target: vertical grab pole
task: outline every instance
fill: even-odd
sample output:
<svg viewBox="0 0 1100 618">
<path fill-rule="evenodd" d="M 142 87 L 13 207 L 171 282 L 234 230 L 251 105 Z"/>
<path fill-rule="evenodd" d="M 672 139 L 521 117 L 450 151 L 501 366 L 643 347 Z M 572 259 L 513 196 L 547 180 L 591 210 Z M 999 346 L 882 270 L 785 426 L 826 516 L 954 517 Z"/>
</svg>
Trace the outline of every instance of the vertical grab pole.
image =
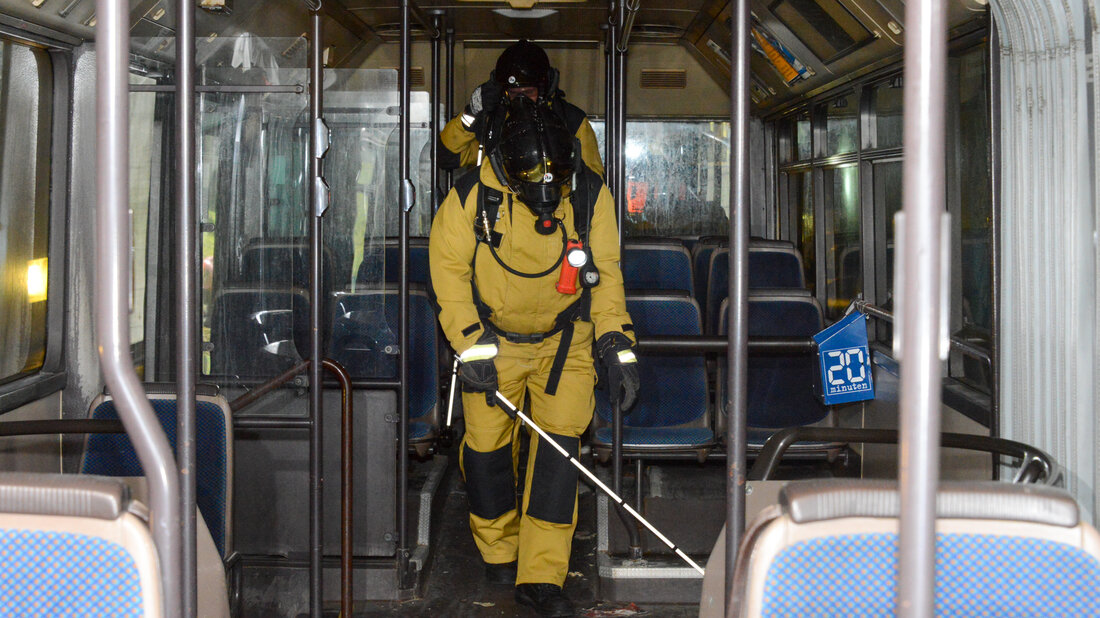
<svg viewBox="0 0 1100 618">
<path fill-rule="evenodd" d="M 322 132 L 323 94 L 323 80 L 321 2 L 311 2 L 310 71 L 310 221 L 310 362 L 309 372 L 310 398 L 310 613 L 313 618 L 320 618 L 323 610 L 323 485 L 323 408 L 322 337 L 323 227 L 323 216 L 328 196 L 327 186 L 324 181 L 322 161 L 323 151 L 321 141 L 328 135 Z"/>
<path fill-rule="evenodd" d="M 900 322 L 896 327 L 901 329 L 900 398 L 901 427 L 899 457 L 900 498 L 898 591 L 897 604 L 898 616 L 930 618 L 934 613 L 935 500 L 939 467 L 940 394 L 942 378 L 943 327 L 941 277 L 945 277 L 941 244 L 941 219 L 944 214 L 946 29 L 946 14 L 944 0 L 926 0 L 906 3 L 906 22 L 909 26 L 904 53 L 904 120 L 903 207 L 905 215 L 902 290 Z"/>
<path fill-rule="evenodd" d="M 181 614 L 180 564 L 181 560 L 179 477 L 171 448 L 140 384 L 130 354 L 129 323 L 131 268 L 129 257 L 129 86 L 129 3 L 118 0 L 96 0 L 97 23 L 96 164 L 97 221 L 95 314 L 100 357 L 105 380 L 115 400 L 118 411 L 147 477 L 152 518 L 152 533 L 161 566 L 164 613 L 169 618 L 178 618 Z"/>
<path fill-rule="evenodd" d="M 617 196 L 619 192 L 613 170 L 617 143 L 615 132 L 617 125 L 615 118 L 616 105 L 615 100 L 615 64 L 614 51 L 617 46 L 617 42 L 614 17 L 609 20 L 605 54 L 605 137 L 605 181 L 613 196 Z"/>
<path fill-rule="evenodd" d="M 408 380 L 409 372 L 407 346 L 409 339 L 409 281 L 408 277 L 409 233 L 409 213 L 415 201 L 410 175 L 409 153 L 410 149 L 410 63 L 411 57 L 410 12 L 410 0 L 401 0 L 401 41 L 399 79 L 400 101 L 399 157 L 401 191 L 400 235 L 399 318 L 398 347 L 400 351 L 399 361 L 398 424 L 398 507 L 397 512 L 398 544 L 397 551 L 399 586 L 403 588 L 409 587 L 408 580 L 409 557 L 407 513 L 408 469 Z"/>
<path fill-rule="evenodd" d="M 442 36 L 441 19 L 439 15 L 433 15 L 432 20 L 436 33 L 431 42 L 431 86 L 429 110 L 430 117 L 429 122 L 430 129 L 429 133 L 431 165 L 430 175 L 431 179 L 431 201 L 430 206 L 433 217 L 442 200 L 442 193 L 440 189 L 440 178 L 438 162 L 439 148 L 439 111 L 441 80 L 441 70 L 440 63 Z"/>
<path fill-rule="evenodd" d="M 626 18 L 626 0 L 619 0 L 617 9 L 618 13 L 617 22 L 619 31 L 616 37 L 616 43 L 612 50 L 615 60 L 616 116 L 616 128 L 615 135 L 616 139 L 615 160 L 613 170 L 616 180 L 617 190 L 615 194 L 618 228 L 620 243 L 624 236 L 624 225 L 626 214 L 627 193 L 628 189 L 625 172 L 626 114 L 627 91 L 626 60 L 626 50 L 622 48 L 624 22 Z"/>
<path fill-rule="evenodd" d="M 175 141 L 176 145 L 177 259 L 177 356 L 176 360 L 177 398 L 177 451 L 180 483 L 182 596 L 182 615 L 189 618 L 197 615 L 196 511 L 196 426 L 197 326 L 198 308 L 195 272 L 197 243 L 196 208 L 194 189 L 195 155 L 195 5 L 187 0 L 177 2 L 177 32 L 176 122 Z"/>
<path fill-rule="evenodd" d="M 455 73 L 454 69 L 455 51 L 455 33 L 452 27 L 446 28 L 446 43 L 447 47 L 446 52 L 446 87 L 445 118 L 449 120 L 454 117 L 454 98 L 455 86 L 454 81 Z M 448 191 L 453 185 L 453 170 L 447 170 L 447 185 Z M 431 139 L 438 139 L 438 135 L 433 135 Z"/>
<path fill-rule="evenodd" d="M 729 287 L 728 292 L 730 311 L 728 328 L 727 375 L 728 410 L 727 419 L 727 475 L 726 479 L 727 511 L 725 545 L 725 604 L 727 617 L 732 617 L 737 604 L 733 602 L 733 577 L 737 555 L 745 524 L 745 488 L 748 342 L 748 247 L 750 232 L 749 202 L 750 198 L 749 153 L 749 0 L 735 0 L 733 5 L 731 83 L 731 135 L 730 188 Z"/>
</svg>

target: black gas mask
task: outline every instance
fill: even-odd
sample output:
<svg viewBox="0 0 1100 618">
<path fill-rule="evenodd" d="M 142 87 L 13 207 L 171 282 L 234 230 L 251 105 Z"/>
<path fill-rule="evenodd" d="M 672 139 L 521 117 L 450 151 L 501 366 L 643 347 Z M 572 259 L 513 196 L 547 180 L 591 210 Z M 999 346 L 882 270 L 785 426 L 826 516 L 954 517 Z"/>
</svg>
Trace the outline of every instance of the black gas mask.
<svg viewBox="0 0 1100 618">
<path fill-rule="evenodd" d="M 569 194 L 576 166 L 576 152 L 574 146 L 574 137 L 561 118 L 544 103 L 532 101 L 525 97 L 518 97 L 508 102 L 507 115 L 490 130 L 492 145 L 489 158 L 497 178 L 519 197 L 536 216 L 536 231 L 548 235 L 556 231 L 558 222 L 553 216 L 563 197 Z"/>
</svg>

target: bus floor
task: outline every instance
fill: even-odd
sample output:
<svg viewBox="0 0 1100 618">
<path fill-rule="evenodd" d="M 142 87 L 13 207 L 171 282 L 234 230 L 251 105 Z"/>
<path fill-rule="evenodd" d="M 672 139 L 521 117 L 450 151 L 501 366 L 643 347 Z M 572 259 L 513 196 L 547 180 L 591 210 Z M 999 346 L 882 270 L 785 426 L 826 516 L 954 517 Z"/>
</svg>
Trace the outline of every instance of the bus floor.
<svg viewBox="0 0 1100 618">
<path fill-rule="evenodd" d="M 534 611 L 515 602 L 513 587 L 485 583 L 482 563 L 468 526 L 468 505 L 465 487 L 456 466 L 452 466 L 444 480 L 441 513 L 433 523 L 435 543 L 420 597 L 409 601 L 356 603 L 355 616 L 443 616 L 461 618 L 537 616 Z M 698 615 L 698 606 L 619 602 L 602 602 L 599 597 L 596 563 L 596 488 L 581 480 L 578 508 L 578 524 L 574 537 L 569 574 L 565 586 L 565 592 L 574 602 L 579 616 L 588 618 L 642 616 L 678 618 Z M 448 459 L 453 462 L 458 460 L 455 456 Z"/>
</svg>

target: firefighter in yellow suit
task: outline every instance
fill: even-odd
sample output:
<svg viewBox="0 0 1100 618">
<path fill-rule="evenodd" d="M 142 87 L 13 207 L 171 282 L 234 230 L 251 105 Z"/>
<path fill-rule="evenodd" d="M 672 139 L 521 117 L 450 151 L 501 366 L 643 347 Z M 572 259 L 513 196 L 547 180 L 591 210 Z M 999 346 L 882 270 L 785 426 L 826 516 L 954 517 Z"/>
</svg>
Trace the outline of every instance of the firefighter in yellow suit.
<svg viewBox="0 0 1100 618">
<path fill-rule="evenodd" d="M 593 416 L 595 379 L 593 340 L 606 373 L 611 396 L 625 410 L 633 404 L 639 385 L 631 320 L 625 308 L 617 227 L 612 197 L 600 178 L 577 159 L 574 135 L 545 104 L 518 97 L 507 104 L 507 113 L 486 139 L 495 145 L 479 170 L 460 179 L 439 208 L 430 235 L 431 282 L 443 331 L 459 356 L 466 430 L 459 457 L 470 501 L 470 525 L 490 582 L 515 584 L 516 600 L 547 616 L 573 616 L 572 604 L 563 592 L 577 515 L 577 469 L 532 432 L 523 503 L 516 502 L 519 424 L 494 402 L 497 389 L 517 406 L 529 402 L 531 418 L 568 451 L 579 457 L 580 438 Z"/>
<path fill-rule="evenodd" d="M 594 131 L 583 110 L 565 100 L 564 95 L 557 87 L 557 71 L 550 66 L 548 56 L 540 46 L 524 39 L 504 49 L 489 80 L 477 87 L 464 111 L 446 124 L 440 135 L 439 161 L 441 169 L 450 170 L 472 166 L 477 163 L 480 143 L 477 137 L 487 120 L 505 95 L 509 99 L 519 96 L 526 96 L 532 100 L 542 99 L 564 121 L 566 126 L 580 142 L 582 158 L 587 166 L 603 178 L 604 171 Z"/>
</svg>

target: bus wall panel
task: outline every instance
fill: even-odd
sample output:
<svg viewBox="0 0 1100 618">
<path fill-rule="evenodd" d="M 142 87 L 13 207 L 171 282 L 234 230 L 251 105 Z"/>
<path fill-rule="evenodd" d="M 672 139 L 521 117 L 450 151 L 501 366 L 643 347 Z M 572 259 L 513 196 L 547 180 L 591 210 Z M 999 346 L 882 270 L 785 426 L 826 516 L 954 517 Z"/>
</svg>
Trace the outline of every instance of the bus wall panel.
<svg viewBox="0 0 1100 618">
<path fill-rule="evenodd" d="M 235 549 L 245 554 L 305 554 L 309 550 L 308 489 L 309 448 L 306 431 L 300 430 L 242 430 L 236 430 L 234 494 L 235 514 L 234 529 Z M 394 393 L 357 391 L 353 395 L 355 430 L 354 458 L 355 512 L 354 544 L 356 556 L 391 556 L 395 548 L 396 476 L 396 401 Z M 326 554 L 339 554 L 340 474 L 340 390 L 326 389 L 324 395 L 324 525 Z M 303 417 L 308 414 L 307 390 L 280 390 L 248 408 L 240 417 L 254 414 Z M 230 399 L 241 393 L 227 388 L 226 395 Z"/>
<path fill-rule="evenodd" d="M 841 426 L 852 426 L 873 429 L 899 429 L 899 378 L 895 373 L 876 363 L 872 365 L 876 399 L 867 402 L 842 406 L 838 416 Z M 944 480 L 988 480 L 992 478 L 991 457 L 987 453 L 954 449 L 943 449 L 940 458 L 940 478 Z M 892 445 L 868 444 L 861 448 L 863 477 L 896 479 L 898 475 L 898 448 Z M 955 409 L 945 406 L 941 409 L 942 419 L 942 432 L 948 432 L 989 436 L 989 430 Z"/>
<path fill-rule="evenodd" d="M 61 441 L 55 434 L 47 436 L 25 436 L 0 438 L 0 470 L 7 471 L 61 473 Z M 38 420 L 52 420 L 61 418 L 61 393 L 57 392 L 16 409 L 3 415 L 3 422 Z"/>
</svg>

